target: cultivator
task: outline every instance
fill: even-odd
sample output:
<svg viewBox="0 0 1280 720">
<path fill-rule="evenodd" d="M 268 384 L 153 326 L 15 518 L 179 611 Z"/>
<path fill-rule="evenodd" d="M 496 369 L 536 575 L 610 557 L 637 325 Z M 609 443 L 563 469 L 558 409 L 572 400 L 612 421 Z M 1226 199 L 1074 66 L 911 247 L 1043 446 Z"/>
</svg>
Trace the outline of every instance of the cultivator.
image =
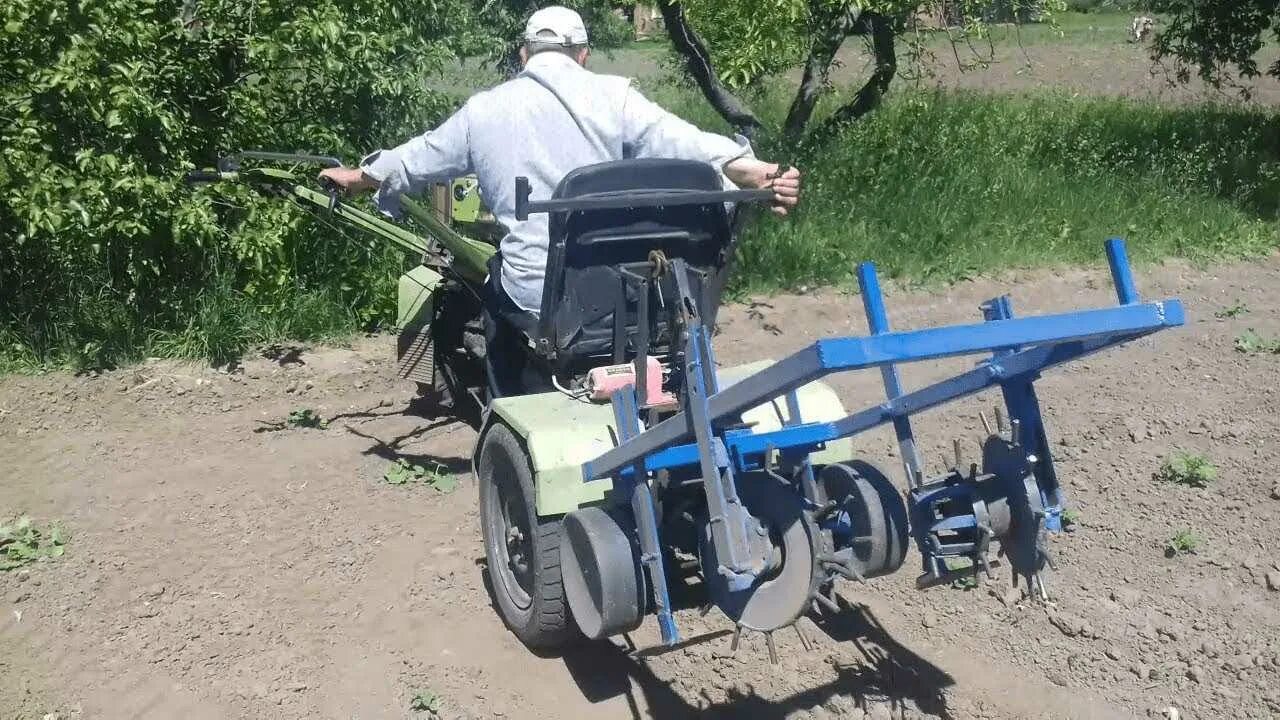
<svg viewBox="0 0 1280 720">
<path fill-rule="evenodd" d="M 241 179 L 328 212 L 358 229 L 423 254 L 424 262 L 402 281 L 402 306 L 422 322 L 414 332 L 435 349 L 430 372 L 448 374 L 450 390 L 465 389 L 483 407 L 474 459 L 494 605 L 514 632 L 530 646 L 559 646 L 579 632 L 595 639 L 627 632 L 655 613 L 664 643 L 678 643 L 677 606 L 718 607 L 741 630 L 774 633 L 804 614 L 840 611 L 833 588 L 842 581 L 864 582 L 900 569 L 913 539 L 921 558 L 920 589 L 989 575 L 1003 562 L 1037 599 L 1049 598 L 1047 533 L 1060 529 L 1063 502 L 1034 384 L 1043 371 L 1185 322 L 1179 300 L 1140 301 L 1122 240 L 1105 243 L 1118 306 L 1033 317 L 1016 317 L 1008 295 L 985 302 L 979 323 L 906 331 L 891 331 L 874 265 L 856 268 L 869 335 L 821 339 L 779 361 L 734 368 L 718 368 L 710 337 L 734 227 L 726 204 L 766 199 L 769 192 L 723 192 L 718 175 L 706 165 L 676 161 L 619 161 L 572 172 L 549 200 L 532 202 L 528 182 L 517 179 L 516 220 L 548 212 L 551 239 L 542 311 L 517 345 L 554 389 L 502 395 L 485 391 L 489 358 L 478 308 L 492 246 L 458 237 L 420 206 L 408 201 L 405 208 L 428 229 L 432 242 L 306 186 L 297 176 L 268 168 L 241 176 L 229 167 L 194 179 Z M 916 446 L 911 416 L 998 387 L 1004 402 L 984 424 L 980 455 L 967 463 L 958 440 L 943 472 L 930 475 Z M 899 446 L 906 491 L 853 453 L 852 436 L 891 424 Z M 881 375 L 885 399 L 850 414 L 822 379 L 835 373 L 873 369 Z M 980 354 L 976 366 L 947 379 L 908 391 L 897 374 L 900 364 Z"/>
<path fill-rule="evenodd" d="M 891 333 L 873 265 L 860 264 L 858 274 L 870 336 L 824 339 L 727 387 L 718 388 L 707 330 L 692 317 L 685 356 L 686 385 L 679 413 L 646 427 L 640 426 L 635 389 L 619 390 L 612 398 L 620 443 L 581 466 L 584 483 L 613 481 L 614 490 L 634 496 L 630 506 L 641 529 L 659 526 L 649 488 L 667 472 L 697 467 L 708 509 L 701 539 L 701 564 L 711 601 L 742 627 L 769 632 L 788 625 L 807 609 L 837 608 L 828 592 L 838 580 L 862 581 L 897 570 L 904 559 L 909 527 L 924 565 L 916 584 L 922 589 L 969 575 L 990 576 L 996 546 L 1014 572 L 1038 597 L 1048 599 L 1045 569 L 1051 565 L 1044 533 L 1060 528 L 1062 499 L 1033 383 L 1043 370 L 1184 322 L 1180 301 L 1139 302 L 1122 240 L 1110 240 L 1106 246 L 1120 306 L 1038 317 L 1015 318 L 1007 295 L 983 304 L 984 323 Z M 915 445 L 910 416 L 996 386 L 1003 392 L 1005 409 L 996 411 L 994 429 L 985 415 L 981 461 L 966 464 L 957 439 L 953 465 L 944 474 L 928 477 Z M 831 421 L 804 418 L 795 390 L 828 374 L 878 367 L 885 385 L 886 401 Z M 576 539 L 608 524 L 599 519 L 579 520 L 580 509 L 565 516 L 574 560 L 566 562 L 570 605 L 576 616 L 606 614 L 613 598 L 609 587 L 587 589 L 606 563 L 617 561 Z M 810 455 L 831 443 L 885 424 L 894 425 L 908 486 L 905 501 L 875 468 L 855 459 L 818 465 Z M 984 352 L 991 354 L 971 370 L 909 393 L 901 389 L 896 364 Z M 666 644 L 679 638 L 659 563 L 663 540 L 654 532 L 639 533 L 639 552 Z M 743 426 L 736 418 L 745 410 L 780 398 L 787 408 L 785 426 L 767 431 Z"/>
</svg>

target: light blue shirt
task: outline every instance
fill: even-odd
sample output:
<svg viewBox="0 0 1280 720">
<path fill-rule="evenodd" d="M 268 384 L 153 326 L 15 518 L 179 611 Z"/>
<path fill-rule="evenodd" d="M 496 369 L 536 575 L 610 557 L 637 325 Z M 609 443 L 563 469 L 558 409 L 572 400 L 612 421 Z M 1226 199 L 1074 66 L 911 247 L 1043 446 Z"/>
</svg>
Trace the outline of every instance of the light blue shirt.
<svg viewBox="0 0 1280 720">
<path fill-rule="evenodd" d="M 381 183 L 375 199 L 382 212 L 398 218 L 401 193 L 420 194 L 428 185 L 475 173 L 482 200 L 509 232 L 501 242 L 503 288 L 520 307 L 534 313 L 540 309 L 548 245 L 548 215 L 536 214 L 523 221 L 515 219 L 515 177 L 528 176 L 534 201 L 547 199 L 565 175 L 579 167 L 626 157 L 660 157 L 705 161 L 722 171 L 727 162 L 753 153 L 744 137 L 731 138 L 702 131 L 650 102 L 625 78 L 592 73 L 561 52 L 543 52 L 531 57 L 521 75 L 492 89 L 474 95 L 442 125 L 395 148 L 374 153 L 361 162 L 364 173 Z M 726 189 L 733 186 L 721 173 Z"/>
</svg>

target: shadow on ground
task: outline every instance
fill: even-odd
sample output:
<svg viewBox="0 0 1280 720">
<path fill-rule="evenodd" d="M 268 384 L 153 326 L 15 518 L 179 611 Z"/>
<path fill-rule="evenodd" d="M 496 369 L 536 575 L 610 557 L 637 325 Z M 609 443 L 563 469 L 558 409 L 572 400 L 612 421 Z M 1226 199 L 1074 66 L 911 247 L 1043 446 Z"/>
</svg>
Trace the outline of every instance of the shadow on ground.
<svg viewBox="0 0 1280 720">
<path fill-rule="evenodd" d="M 565 653 L 562 658 L 585 698 L 594 703 L 625 696 L 633 717 L 682 718 L 755 718 L 781 720 L 794 712 L 819 706 L 836 696 L 846 696 L 862 707 L 868 700 L 896 707 L 908 700 L 925 713 L 949 719 L 943 690 L 955 683 L 950 675 L 894 640 L 866 606 L 843 604 L 843 611 L 816 619 L 814 625 L 835 641 L 854 643 L 865 662 L 835 667 L 839 678 L 785 698 L 773 700 L 730 690 L 727 697 L 711 698 L 704 690 L 699 704 L 677 693 L 668 681 L 656 676 L 649 662 L 661 653 L 620 646 L 608 640 L 587 643 Z M 727 629 L 694 637 L 667 652 L 723 638 L 731 633 Z"/>
</svg>

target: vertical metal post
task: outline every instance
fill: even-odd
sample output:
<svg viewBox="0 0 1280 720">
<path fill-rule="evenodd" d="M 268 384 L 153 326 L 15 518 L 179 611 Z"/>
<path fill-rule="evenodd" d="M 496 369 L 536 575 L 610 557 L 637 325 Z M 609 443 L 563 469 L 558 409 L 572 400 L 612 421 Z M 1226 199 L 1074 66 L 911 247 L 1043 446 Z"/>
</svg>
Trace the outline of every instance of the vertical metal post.
<svg viewBox="0 0 1280 720">
<path fill-rule="evenodd" d="M 874 263 L 864 262 L 857 266 L 857 275 L 869 328 L 872 335 L 888 334 L 890 328 Z M 902 416 L 894 418 L 893 425 L 907 476 L 908 488 L 917 486 L 922 475 L 923 467 L 915 443 L 909 418 Z M 902 394 L 898 373 L 894 364 L 881 365 L 881 372 L 887 398 L 895 399 Z"/>
<path fill-rule="evenodd" d="M 1126 245 L 1122 238 L 1111 238 L 1106 241 L 1105 245 L 1108 262 L 1119 302 L 1123 305 L 1137 304 L 1140 300 L 1127 252 Z"/>
<path fill-rule="evenodd" d="M 1047 513 L 1045 521 L 1046 529 L 1056 532 L 1061 529 L 1062 499 L 1040 406 L 1034 386 L 1035 377 L 1001 383 L 1001 389 L 1011 423 L 1016 429 L 1017 439 L 1031 456 L 1035 457 L 1033 470 L 1044 497 Z M 1007 295 L 990 300 L 982 305 L 985 321 L 1009 320 L 1014 317 L 1011 300 Z M 1020 348 L 1005 348 L 995 353 L 993 362 L 998 362 L 1001 356 L 1015 352 Z"/>
<path fill-rule="evenodd" d="M 653 590 L 655 608 L 663 641 L 668 645 L 679 643 L 679 634 L 671 608 L 658 530 L 656 510 L 643 458 L 639 458 L 636 463 L 629 488 L 615 478 L 618 489 L 628 491 L 631 509 L 635 518 L 641 553 L 641 561 Z M 631 385 L 614 392 L 611 398 L 619 441 L 624 442 L 639 434 L 640 430 L 635 391 Z"/>
</svg>

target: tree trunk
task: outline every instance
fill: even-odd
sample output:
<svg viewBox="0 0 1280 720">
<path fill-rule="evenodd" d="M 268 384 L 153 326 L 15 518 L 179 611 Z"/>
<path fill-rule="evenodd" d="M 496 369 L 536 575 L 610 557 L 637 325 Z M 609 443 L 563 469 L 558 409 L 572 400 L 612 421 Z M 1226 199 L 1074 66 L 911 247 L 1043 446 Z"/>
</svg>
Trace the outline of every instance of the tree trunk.
<svg viewBox="0 0 1280 720">
<path fill-rule="evenodd" d="M 860 11 L 856 6 L 847 10 L 842 9 L 834 14 L 823 17 L 818 2 L 811 0 L 811 12 L 815 18 L 814 27 L 816 36 L 805 64 L 802 80 L 788 112 L 783 128 L 783 135 L 790 140 L 795 140 L 802 134 L 809 121 L 827 79 L 829 70 L 835 54 L 852 31 L 860 15 Z"/>
<path fill-rule="evenodd" d="M 863 15 L 852 34 L 870 36 L 875 65 L 872 75 L 851 101 L 842 106 L 818 128 L 814 135 L 824 137 L 828 136 L 842 127 L 860 118 L 876 108 L 896 75 L 897 63 L 894 24 L 890 18 L 874 13 L 868 13 Z"/>
<path fill-rule="evenodd" d="M 686 70 L 698 85 L 707 100 L 717 112 L 739 132 L 749 138 L 753 138 L 762 125 L 758 117 L 737 97 L 722 85 L 712 67 L 710 56 L 702 40 L 688 24 L 682 8 L 676 0 L 658 0 L 658 7 L 662 15 L 669 36 L 676 49 L 684 58 Z"/>
</svg>

